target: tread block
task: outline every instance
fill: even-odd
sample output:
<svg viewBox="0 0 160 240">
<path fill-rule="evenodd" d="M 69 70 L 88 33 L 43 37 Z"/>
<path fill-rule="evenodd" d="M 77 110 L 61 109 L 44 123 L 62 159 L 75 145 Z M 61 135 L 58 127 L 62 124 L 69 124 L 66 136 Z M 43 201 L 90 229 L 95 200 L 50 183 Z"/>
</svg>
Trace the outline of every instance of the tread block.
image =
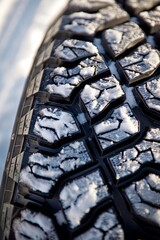
<svg viewBox="0 0 160 240">
<path fill-rule="evenodd" d="M 127 6 L 129 10 L 130 10 L 135 14 L 136 14 L 142 11 L 147 10 L 148 10 L 159 4 L 160 4 L 160 0 L 146 0 L 148 1 L 140 0 L 128 0 L 125 2 L 126 8 Z"/>
<path fill-rule="evenodd" d="M 158 50 L 151 48 L 153 47 L 149 44 L 147 43 L 145 44 L 140 46 L 131 53 L 125 57 L 120 59 L 117 63 L 118 69 L 120 73 L 125 79 L 128 84 L 132 84 L 133 83 L 141 80 L 150 76 L 156 71 L 160 64 L 160 55 Z"/>
<path fill-rule="evenodd" d="M 150 112 L 151 111 L 155 111 L 155 113 L 158 117 L 160 109 L 160 76 L 158 76 L 142 84 L 136 88 L 136 89 L 139 94 L 139 96 L 142 102 L 146 105 Z"/>
<path fill-rule="evenodd" d="M 76 0 L 72 0 L 69 5 L 69 9 L 71 9 L 73 11 L 78 11 L 76 12 L 80 11 L 93 12 L 97 11 L 102 8 L 107 7 L 111 5 L 114 5 L 115 4 L 115 0 L 107 0 L 109 1 L 103 0 L 81 0 L 81 2 L 79 2 Z"/>
<path fill-rule="evenodd" d="M 100 10 L 96 13 L 76 12 L 71 14 L 67 17 L 68 25 L 67 23 L 64 27 L 64 31 L 65 30 L 77 35 L 93 38 L 96 32 L 116 25 L 124 22 L 128 20 L 129 16 L 127 12 L 120 7 L 119 5 L 115 4 L 113 6 L 109 6 Z"/>
<path fill-rule="evenodd" d="M 138 170 L 146 163 L 151 162 L 159 164 L 160 162 L 160 158 L 159 160 L 160 154 L 160 129 L 158 128 L 151 128 L 147 133 L 143 140 L 138 144 L 134 147 L 121 152 L 113 157 L 109 159 L 110 162 L 117 180 L 130 175 L 134 173 Z"/>
<path fill-rule="evenodd" d="M 149 29 L 149 33 L 153 34 L 154 33 L 158 31 L 159 29 L 160 31 L 160 6 L 159 6 L 154 9 L 149 11 L 145 11 L 140 13 L 139 16 L 140 21 L 142 21 L 142 22 L 146 27 L 148 31 Z"/>
<path fill-rule="evenodd" d="M 48 79 L 45 89 L 54 97 L 58 95 L 60 97 L 69 100 L 72 94 L 72 93 L 82 82 L 87 80 L 100 74 L 107 72 L 109 72 L 109 69 L 102 57 L 100 55 L 96 55 L 89 58 L 87 58 L 83 60 L 77 65 L 71 68 L 62 67 L 58 67 L 54 69 L 50 75 L 50 82 Z"/>
<path fill-rule="evenodd" d="M 90 42 L 74 39 L 68 39 L 64 41 L 53 51 L 53 56 L 54 56 L 59 59 L 64 60 L 68 62 L 72 62 L 85 58 L 93 56 L 98 54 L 98 50 L 95 45 Z"/>
<path fill-rule="evenodd" d="M 133 47 L 137 44 L 144 40 L 145 40 L 145 34 L 137 24 L 133 22 L 128 22 L 123 24 L 122 24 L 110 29 L 105 30 L 103 33 L 103 45 L 106 50 L 106 52 L 110 54 L 112 58 L 116 58 L 127 50 Z"/>
<path fill-rule="evenodd" d="M 82 92 L 81 93 L 81 99 L 90 117 L 92 118 L 96 116 L 110 106 L 110 104 L 114 102 L 114 101 L 123 97 L 124 95 L 124 93 L 117 79 L 113 75 L 108 77 L 100 79 L 94 83 L 85 85 L 85 86 Z"/>
<path fill-rule="evenodd" d="M 73 0 L 68 2 L 68 7 L 65 12 L 57 12 L 55 21 L 50 27 L 38 51 L 25 87 L 15 123 L 0 192 L 0 240 L 25 240 L 29 239 L 40 240 L 64 239 L 69 240 L 97 240 L 152 239 L 159 240 L 160 232 L 160 91 L 160 0 Z M 61 4 L 63 11 L 65 6 Z"/>
<path fill-rule="evenodd" d="M 57 62 L 60 63 L 72 62 L 77 61 L 84 58 L 93 56 L 97 54 L 98 54 L 98 50 L 95 45 L 90 42 L 81 40 L 73 39 L 68 39 L 64 40 L 60 39 L 57 39 L 47 43 L 45 45 L 39 54 L 36 62 L 36 66 L 41 65 L 39 64 L 47 62 L 49 63 L 53 63 L 50 65 L 55 65 L 53 64 Z"/>
<path fill-rule="evenodd" d="M 47 216 L 39 212 L 34 211 L 27 208 L 20 211 L 19 216 L 18 216 L 13 220 L 13 224 L 12 224 L 14 235 L 15 235 L 15 239 L 31 239 L 31 237 L 32 235 L 32 239 L 52 239 L 57 240 L 59 239 L 55 230 L 55 228 L 51 219 Z"/>
<path fill-rule="evenodd" d="M 77 178 L 66 184 L 62 189 L 60 193 L 60 200 L 62 204 L 63 209 L 70 226 L 72 229 L 79 226 L 82 219 L 90 210 L 90 209 L 94 207 L 100 202 L 109 196 L 108 186 L 104 183 L 100 172 L 101 171 L 97 170 L 93 172 L 84 176 Z"/>
<path fill-rule="evenodd" d="M 79 133 L 79 129 L 72 115 L 72 114 L 65 110 L 58 107 L 47 107 L 49 108 L 44 108 L 40 111 L 39 112 L 34 125 L 33 133 L 44 140 L 45 140 L 49 143 L 55 143 L 67 137 L 70 137 L 78 133 Z"/>
<path fill-rule="evenodd" d="M 135 182 L 125 189 L 126 194 L 128 199 L 135 214 L 137 216 L 143 219 L 153 226 L 159 227 L 160 225 L 160 216 L 159 218 L 160 212 L 160 176 L 156 174 L 152 173 L 149 173 L 145 178 Z"/>
<path fill-rule="evenodd" d="M 49 194 L 50 191 L 59 179 L 61 177 L 67 172 L 71 172 L 76 169 L 91 162 L 92 161 L 89 155 L 86 147 L 84 143 L 84 141 L 75 141 L 64 147 L 57 153 L 55 154 L 50 154 L 50 156 L 48 156 L 39 152 L 35 153 L 33 153 L 28 157 L 27 158 L 27 164 L 22 170 L 21 169 L 19 182 L 23 185 L 25 185 L 29 187 L 32 191 L 37 191 L 42 193 Z"/>
<path fill-rule="evenodd" d="M 100 122 L 94 126 L 95 136 L 96 139 L 100 146 L 102 152 L 103 151 L 104 151 L 111 147 L 115 146 L 116 144 L 121 143 L 126 140 L 128 140 L 132 137 L 139 133 L 140 129 L 139 122 L 134 115 L 128 104 L 125 104 L 115 109 L 111 115 L 107 118 L 101 122 Z"/>
<path fill-rule="evenodd" d="M 94 224 L 89 230 L 78 236 L 75 240 L 83 240 L 83 239 L 88 240 L 99 239 L 97 240 L 110 239 L 114 239 L 123 240 L 125 239 L 123 230 L 121 225 L 118 220 L 114 210 L 115 209 L 111 208 L 107 211 L 103 212 L 96 220 Z"/>
</svg>

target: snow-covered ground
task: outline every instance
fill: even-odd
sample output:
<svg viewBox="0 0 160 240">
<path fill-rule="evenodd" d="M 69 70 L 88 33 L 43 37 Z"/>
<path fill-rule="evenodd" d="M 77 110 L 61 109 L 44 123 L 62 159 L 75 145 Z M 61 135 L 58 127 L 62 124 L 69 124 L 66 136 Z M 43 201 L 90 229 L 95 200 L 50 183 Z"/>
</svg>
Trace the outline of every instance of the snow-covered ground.
<svg viewBox="0 0 160 240">
<path fill-rule="evenodd" d="M 47 29 L 60 10 L 60 8 L 66 4 L 68 0 L 22 0 L 2 0 L 0 3 L 0 74 L 0 180 L 1 180 L 8 149 L 11 135 L 18 107 L 24 86 L 26 79 L 28 75 L 34 59 L 34 57 Z"/>
</svg>

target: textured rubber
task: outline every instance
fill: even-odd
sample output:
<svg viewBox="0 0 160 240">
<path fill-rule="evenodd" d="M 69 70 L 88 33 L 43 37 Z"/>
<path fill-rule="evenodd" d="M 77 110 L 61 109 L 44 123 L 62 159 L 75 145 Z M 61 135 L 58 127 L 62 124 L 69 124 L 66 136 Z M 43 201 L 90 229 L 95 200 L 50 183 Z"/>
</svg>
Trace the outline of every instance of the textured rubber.
<svg viewBox="0 0 160 240">
<path fill-rule="evenodd" d="M 65 12 L 49 29 L 37 55 L 26 85 L 14 128 L 3 178 L 0 200 L 0 239 L 19 240 L 35 239 L 40 240 L 62 239 L 89 240 L 160 239 L 160 69 L 160 43 L 160 0 L 130 0 L 126 1 L 104 0 L 86 0 L 80 1 L 72 0 Z"/>
</svg>

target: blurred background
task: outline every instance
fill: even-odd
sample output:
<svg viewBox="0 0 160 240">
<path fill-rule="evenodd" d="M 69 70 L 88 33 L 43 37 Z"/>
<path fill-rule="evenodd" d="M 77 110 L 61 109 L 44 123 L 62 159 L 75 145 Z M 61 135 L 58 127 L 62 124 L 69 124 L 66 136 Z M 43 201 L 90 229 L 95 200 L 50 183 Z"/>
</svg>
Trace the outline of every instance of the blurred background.
<svg viewBox="0 0 160 240">
<path fill-rule="evenodd" d="M 66 4 L 68 0 L 1 0 L 0 3 L 0 180 L 1 182 L 11 135 L 20 99 L 22 94 L 25 82 L 33 63 L 35 55 L 42 41 L 47 29 L 58 13 L 61 9 L 62 5 Z"/>
</svg>

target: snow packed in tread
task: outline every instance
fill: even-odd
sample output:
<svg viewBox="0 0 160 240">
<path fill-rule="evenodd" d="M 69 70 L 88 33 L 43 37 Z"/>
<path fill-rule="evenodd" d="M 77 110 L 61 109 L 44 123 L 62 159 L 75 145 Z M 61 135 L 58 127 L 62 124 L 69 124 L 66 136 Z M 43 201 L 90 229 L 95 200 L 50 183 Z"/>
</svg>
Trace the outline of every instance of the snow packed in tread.
<svg viewBox="0 0 160 240">
<path fill-rule="evenodd" d="M 63 237 L 67 240 L 124 240 L 131 236 L 135 239 L 150 239 L 155 229 L 154 240 L 159 240 L 160 224 L 160 121 L 159 113 L 160 109 L 160 43 L 160 0 L 127 0 L 84 0 L 80 1 L 72 0 L 62 18 L 62 23 L 54 37 L 50 29 L 51 39 L 47 36 L 48 41 L 43 44 L 39 51 L 39 59 L 43 58 L 43 65 L 33 69 L 34 75 L 31 79 L 19 122 L 20 131 L 15 136 L 15 145 L 10 154 L 11 161 L 7 168 L 8 175 L 0 219 L 1 226 L 6 225 L 2 231 L 5 237 L 9 235 L 9 240 L 29 239 L 40 240 L 58 240 Z M 31 208 L 32 204 L 36 205 L 35 209 Z M 144 222 L 148 227 L 144 227 Z"/>
</svg>

